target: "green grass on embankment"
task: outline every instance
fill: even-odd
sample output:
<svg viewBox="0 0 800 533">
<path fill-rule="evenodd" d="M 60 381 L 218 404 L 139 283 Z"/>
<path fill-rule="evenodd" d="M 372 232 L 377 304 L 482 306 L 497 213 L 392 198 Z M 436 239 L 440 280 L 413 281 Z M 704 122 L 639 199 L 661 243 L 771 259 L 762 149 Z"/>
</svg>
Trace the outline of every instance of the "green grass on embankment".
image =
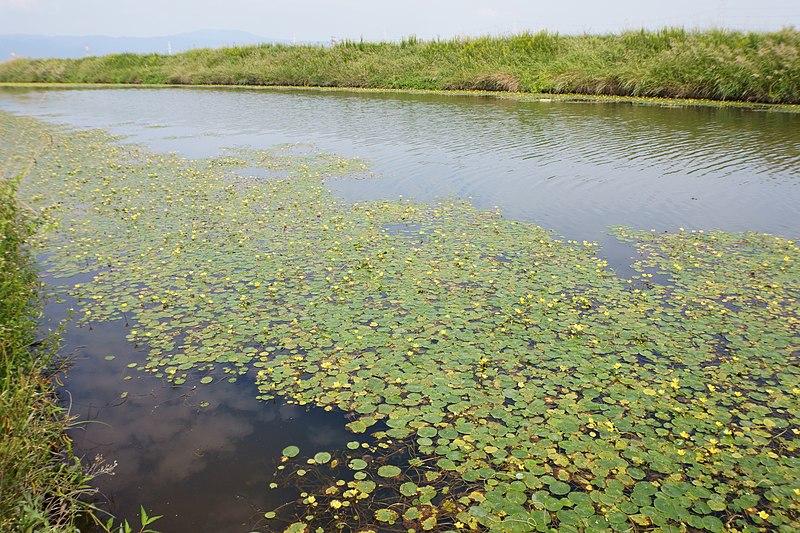
<svg viewBox="0 0 800 533">
<path fill-rule="evenodd" d="M 26 251 L 25 241 L 34 229 L 34 223 L 17 204 L 15 197 L 17 180 L 0 175 L 0 532 L 77 531 L 75 524 L 79 516 L 87 510 L 87 504 L 81 502 L 80 497 L 93 491 L 85 485 L 88 478 L 70 452 L 69 441 L 64 433 L 69 421 L 64 409 L 57 405 L 51 381 L 45 371 L 57 349 L 53 340 L 38 341 L 38 320 L 41 310 L 39 281 L 33 260 Z"/>
<path fill-rule="evenodd" d="M 266 45 L 195 50 L 175 55 L 147 55 L 121 54 L 81 59 L 20 59 L 0 64 L 0 82 L 269 85 L 447 90 L 474 90 L 686 98 L 774 103 L 800 103 L 800 31 L 790 28 L 778 32 L 688 31 L 681 29 L 624 32 L 619 34 L 571 36 L 545 32 L 504 37 L 487 37 L 424 41 L 412 37 L 397 43 L 345 42 L 332 46 L 307 46 Z"/>
</svg>

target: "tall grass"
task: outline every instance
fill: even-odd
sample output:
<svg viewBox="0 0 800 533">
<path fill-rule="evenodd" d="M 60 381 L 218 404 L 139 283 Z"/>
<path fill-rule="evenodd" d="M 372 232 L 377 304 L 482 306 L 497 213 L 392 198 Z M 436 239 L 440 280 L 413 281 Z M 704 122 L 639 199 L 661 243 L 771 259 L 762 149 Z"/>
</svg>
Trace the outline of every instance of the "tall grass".
<svg viewBox="0 0 800 533">
<path fill-rule="evenodd" d="M 777 103 L 800 103 L 800 32 L 792 28 L 770 33 L 747 33 L 722 30 L 696 31 L 668 28 L 658 31 L 636 31 L 605 35 L 563 36 L 549 32 L 525 33 L 509 37 L 488 37 L 427 41 L 411 37 L 395 43 L 345 41 L 331 47 L 268 45 L 195 50 L 172 56 L 121 54 L 75 60 L 40 60 L 20 59 L 0 64 L 0 82 L 61 82 L 157 84 L 213 84 L 391 88 L 444 90 L 455 89 L 697 98 Z"/>
<path fill-rule="evenodd" d="M 70 442 L 64 433 L 69 421 L 63 408 L 57 405 L 50 380 L 45 371 L 56 348 L 53 340 L 37 340 L 38 320 L 41 308 L 38 277 L 32 259 L 26 251 L 25 241 L 35 229 L 35 223 L 16 202 L 15 193 L 19 179 L 0 176 L 0 532 L 76 531 L 76 521 L 90 507 L 80 499 L 93 491 L 86 484 L 88 477 L 71 453 Z"/>
</svg>

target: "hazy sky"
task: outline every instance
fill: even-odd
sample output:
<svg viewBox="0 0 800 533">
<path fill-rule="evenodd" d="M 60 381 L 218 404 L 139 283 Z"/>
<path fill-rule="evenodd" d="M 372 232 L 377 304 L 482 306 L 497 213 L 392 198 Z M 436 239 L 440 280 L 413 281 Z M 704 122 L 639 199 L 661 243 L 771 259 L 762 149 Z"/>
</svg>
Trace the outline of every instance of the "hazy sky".
<svg viewBox="0 0 800 533">
<path fill-rule="evenodd" d="M 246 31 L 269 38 L 305 41 L 326 41 L 332 37 L 374 40 L 394 40 L 413 34 L 425 39 L 463 35 L 504 34 L 527 30 L 536 31 L 544 29 L 563 33 L 610 32 L 643 27 L 683 26 L 689 28 L 723 27 L 750 30 L 774 30 L 791 25 L 800 28 L 800 0 L 669 0 L 662 2 L 646 0 L 402 0 L 45 0 L 0 0 L 0 34 L 19 33 L 58 35 L 156 36 L 203 29 L 229 29 Z"/>
</svg>

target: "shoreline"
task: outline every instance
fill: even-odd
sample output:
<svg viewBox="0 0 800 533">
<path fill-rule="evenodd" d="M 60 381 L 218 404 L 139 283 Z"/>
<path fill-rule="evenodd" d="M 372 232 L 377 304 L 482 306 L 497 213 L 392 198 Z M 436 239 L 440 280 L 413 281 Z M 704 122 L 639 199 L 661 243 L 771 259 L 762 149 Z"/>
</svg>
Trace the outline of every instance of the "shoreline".
<svg viewBox="0 0 800 533">
<path fill-rule="evenodd" d="M 206 90 L 290 91 L 325 92 L 340 92 L 358 94 L 400 94 L 453 96 L 549 103 L 554 102 L 577 103 L 620 103 L 680 108 L 687 107 L 735 108 L 773 112 L 800 113 L 800 104 L 750 102 L 738 100 L 715 100 L 692 98 L 644 97 L 636 96 L 604 95 L 573 93 L 540 93 L 467 90 L 448 90 L 381 88 L 277 85 L 196 84 L 164 84 L 57 82 L 0 82 L 0 89 L 47 89 L 70 90 L 125 89 L 183 89 Z"/>
</svg>

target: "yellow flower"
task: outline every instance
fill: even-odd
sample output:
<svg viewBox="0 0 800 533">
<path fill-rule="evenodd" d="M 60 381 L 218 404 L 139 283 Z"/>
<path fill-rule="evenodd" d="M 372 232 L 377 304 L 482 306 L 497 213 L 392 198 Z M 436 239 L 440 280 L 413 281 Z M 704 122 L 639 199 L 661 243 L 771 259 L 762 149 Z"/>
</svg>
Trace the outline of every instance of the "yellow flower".
<svg viewBox="0 0 800 533">
<path fill-rule="evenodd" d="M 762 519 L 767 519 L 770 515 L 766 512 L 762 510 L 760 512 L 759 510 L 758 516 Z"/>
</svg>

